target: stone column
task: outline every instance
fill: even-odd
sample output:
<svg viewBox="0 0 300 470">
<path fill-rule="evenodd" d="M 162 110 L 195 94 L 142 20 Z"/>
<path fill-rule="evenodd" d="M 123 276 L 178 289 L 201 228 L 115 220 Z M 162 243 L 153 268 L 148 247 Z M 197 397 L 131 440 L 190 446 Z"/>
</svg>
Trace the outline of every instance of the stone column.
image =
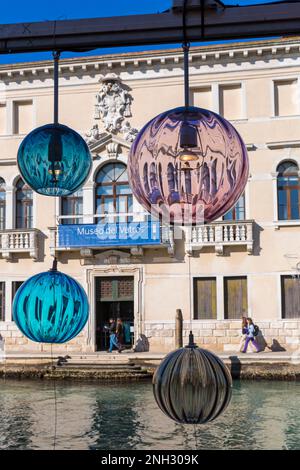
<svg viewBox="0 0 300 470">
<path fill-rule="evenodd" d="M 6 103 L 6 120 L 7 118 L 6 127 L 6 134 L 8 135 L 12 135 L 14 130 L 14 109 L 14 104 L 12 100 L 7 100 Z"/>
<path fill-rule="evenodd" d="M 6 223 L 5 228 L 8 229 L 13 229 L 15 226 L 15 187 L 10 186 L 6 186 Z"/>
<path fill-rule="evenodd" d="M 5 322 L 11 322 L 12 320 L 12 281 L 10 280 L 6 280 L 5 285 Z"/>
<path fill-rule="evenodd" d="M 89 181 L 83 188 L 83 215 L 84 213 L 83 222 L 86 223 L 95 223 L 96 219 L 91 216 L 95 214 L 94 199 L 94 189 L 95 185 L 93 181 Z"/>
<path fill-rule="evenodd" d="M 216 281 L 217 301 L 217 320 L 224 320 L 224 281 L 223 276 L 217 276 Z"/>
<path fill-rule="evenodd" d="M 214 112 L 219 114 L 220 110 L 219 97 L 219 86 L 217 83 L 213 83 L 212 86 L 212 109 Z"/>
</svg>

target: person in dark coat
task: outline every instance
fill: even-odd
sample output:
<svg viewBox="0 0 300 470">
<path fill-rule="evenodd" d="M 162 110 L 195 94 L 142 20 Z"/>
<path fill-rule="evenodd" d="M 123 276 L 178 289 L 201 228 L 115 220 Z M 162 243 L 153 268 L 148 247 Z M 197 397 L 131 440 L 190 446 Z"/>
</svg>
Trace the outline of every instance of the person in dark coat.
<svg viewBox="0 0 300 470">
<path fill-rule="evenodd" d="M 118 351 L 120 354 L 125 347 L 124 344 L 124 330 L 122 321 L 119 317 L 117 320 L 116 329 L 116 337 L 118 345 Z"/>
</svg>

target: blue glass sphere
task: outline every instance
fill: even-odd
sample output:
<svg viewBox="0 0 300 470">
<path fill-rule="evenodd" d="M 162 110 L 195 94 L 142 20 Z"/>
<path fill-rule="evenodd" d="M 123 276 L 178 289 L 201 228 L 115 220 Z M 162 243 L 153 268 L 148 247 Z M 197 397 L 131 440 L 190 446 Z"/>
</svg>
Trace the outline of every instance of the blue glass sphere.
<svg viewBox="0 0 300 470">
<path fill-rule="evenodd" d="M 71 277 L 56 270 L 51 270 L 33 276 L 23 283 L 16 293 L 13 304 L 13 317 L 18 327 L 24 335 L 33 341 L 47 343 L 64 343 L 77 336 L 84 327 L 88 319 L 89 307 L 88 300 L 85 291 L 78 282 Z"/>
<path fill-rule="evenodd" d="M 88 147 L 85 141 L 78 133 L 66 126 L 59 124 L 48 124 L 33 130 L 27 135 L 22 142 L 19 148 L 17 158 L 19 170 L 25 182 L 35 191 L 43 195 L 50 196 L 64 196 L 72 194 L 82 186 L 88 177 L 92 167 L 92 158 Z"/>
</svg>

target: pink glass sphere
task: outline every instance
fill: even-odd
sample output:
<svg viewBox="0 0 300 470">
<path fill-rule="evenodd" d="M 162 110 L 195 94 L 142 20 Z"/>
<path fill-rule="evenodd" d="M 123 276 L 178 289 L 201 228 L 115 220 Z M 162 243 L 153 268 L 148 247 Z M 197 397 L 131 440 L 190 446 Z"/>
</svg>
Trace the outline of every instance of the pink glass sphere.
<svg viewBox="0 0 300 470">
<path fill-rule="evenodd" d="M 211 111 L 194 107 L 187 108 L 179 107 L 165 112 L 157 116 L 145 125 L 138 134 L 131 148 L 128 165 L 129 179 L 134 196 L 145 209 L 161 219 L 169 218 L 170 223 L 180 224 L 183 222 L 193 224 L 204 222 L 210 222 L 222 216 L 234 206 L 243 192 L 248 178 L 249 166 L 246 148 L 240 136 L 234 127 L 225 119 Z M 194 144 L 192 148 L 182 148 L 182 130 L 185 125 L 194 133 Z"/>
</svg>

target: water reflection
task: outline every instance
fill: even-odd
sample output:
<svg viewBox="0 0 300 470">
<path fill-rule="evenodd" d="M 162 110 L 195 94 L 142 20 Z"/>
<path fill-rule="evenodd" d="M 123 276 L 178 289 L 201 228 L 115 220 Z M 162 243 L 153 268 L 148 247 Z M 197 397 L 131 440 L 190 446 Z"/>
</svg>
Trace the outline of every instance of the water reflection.
<svg viewBox="0 0 300 470">
<path fill-rule="evenodd" d="M 300 393 L 299 384 L 284 382 L 235 382 L 232 403 L 224 414 L 211 424 L 197 427 L 179 425 L 169 420 L 158 408 L 153 398 L 151 384 L 113 385 L 83 384 L 58 382 L 56 386 L 58 412 L 56 449 L 179 449 L 275 449 L 300 449 L 299 439 L 300 435 Z M 54 423 L 53 382 L 41 381 L 0 381 L 0 449 L 49 449 L 53 448 Z"/>
</svg>

